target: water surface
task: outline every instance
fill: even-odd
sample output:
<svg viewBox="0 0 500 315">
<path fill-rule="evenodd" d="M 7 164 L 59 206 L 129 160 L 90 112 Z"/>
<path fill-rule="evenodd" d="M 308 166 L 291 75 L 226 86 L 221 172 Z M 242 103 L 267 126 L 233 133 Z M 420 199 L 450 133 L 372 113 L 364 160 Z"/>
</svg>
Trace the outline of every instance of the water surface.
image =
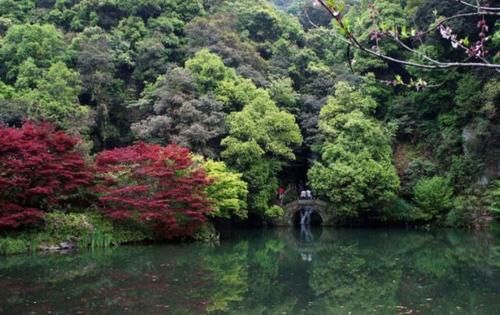
<svg viewBox="0 0 500 315">
<path fill-rule="evenodd" d="M 0 257 L 0 313 L 5 314 L 94 314 L 98 313 L 115 314 L 410 314 L 500 314 L 500 239 L 498 234 L 484 232 L 476 233 L 457 231 L 420 232 L 400 230 L 343 230 L 322 228 L 307 233 L 288 229 L 276 230 L 233 231 L 222 240 L 220 246 L 204 244 L 128 246 L 107 250 L 63 254 Z"/>
</svg>

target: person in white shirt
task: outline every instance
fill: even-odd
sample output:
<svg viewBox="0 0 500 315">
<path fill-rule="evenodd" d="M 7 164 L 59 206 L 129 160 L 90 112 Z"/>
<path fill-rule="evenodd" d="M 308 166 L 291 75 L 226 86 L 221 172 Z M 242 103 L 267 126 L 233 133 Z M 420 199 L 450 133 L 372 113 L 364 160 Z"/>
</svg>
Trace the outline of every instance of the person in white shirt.
<svg viewBox="0 0 500 315">
<path fill-rule="evenodd" d="M 300 199 L 306 199 L 307 197 L 306 191 L 304 190 L 302 190 L 300 194 Z"/>
<path fill-rule="evenodd" d="M 306 193 L 306 199 L 312 200 L 313 199 L 312 192 L 309 190 L 307 190 Z"/>
</svg>

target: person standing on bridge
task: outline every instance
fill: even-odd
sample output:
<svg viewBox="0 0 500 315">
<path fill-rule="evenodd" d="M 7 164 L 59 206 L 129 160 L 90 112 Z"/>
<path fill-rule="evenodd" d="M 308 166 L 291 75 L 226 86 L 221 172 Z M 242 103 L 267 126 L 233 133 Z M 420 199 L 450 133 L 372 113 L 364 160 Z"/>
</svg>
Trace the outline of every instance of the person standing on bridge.
<svg viewBox="0 0 500 315">
<path fill-rule="evenodd" d="M 305 190 L 302 190 L 300 193 L 300 199 L 305 199 L 307 198 L 307 194 Z"/>
<path fill-rule="evenodd" d="M 281 186 L 280 186 L 277 191 L 278 195 L 278 199 L 281 200 L 283 199 L 285 193 L 285 189 Z"/>
<path fill-rule="evenodd" d="M 313 198 L 311 190 L 307 189 L 309 190 L 306 190 L 306 199 L 310 200 L 314 199 Z"/>
</svg>

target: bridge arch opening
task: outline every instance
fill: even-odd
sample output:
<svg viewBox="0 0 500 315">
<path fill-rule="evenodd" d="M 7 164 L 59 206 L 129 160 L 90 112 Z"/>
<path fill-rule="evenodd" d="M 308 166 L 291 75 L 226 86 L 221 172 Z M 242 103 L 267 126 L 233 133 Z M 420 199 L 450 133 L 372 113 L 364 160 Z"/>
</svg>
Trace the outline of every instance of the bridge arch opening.
<svg viewBox="0 0 500 315">
<path fill-rule="evenodd" d="M 311 214 L 310 222 L 310 226 L 321 226 L 323 223 L 323 219 L 319 213 L 317 212 L 319 211 L 314 210 Z M 297 210 L 294 214 L 292 218 L 292 222 L 293 226 L 298 227 L 300 226 L 301 220 L 301 210 Z"/>
</svg>

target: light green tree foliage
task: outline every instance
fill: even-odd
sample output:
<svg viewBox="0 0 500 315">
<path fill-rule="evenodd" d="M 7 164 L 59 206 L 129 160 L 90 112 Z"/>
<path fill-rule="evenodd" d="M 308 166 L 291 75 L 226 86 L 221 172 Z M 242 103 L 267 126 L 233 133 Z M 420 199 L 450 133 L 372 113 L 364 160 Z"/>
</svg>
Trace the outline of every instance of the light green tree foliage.
<svg viewBox="0 0 500 315">
<path fill-rule="evenodd" d="M 78 97 L 81 89 L 81 83 L 79 73 L 68 68 L 63 61 L 66 57 L 66 45 L 63 40 L 63 36 L 53 25 L 27 24 L 13 25 L 7 32 L 0 46 L 0 76 L 8 83 L 12 83 L 12 87 L 5 88 L 6 92 L 1 93 L 0 98 L 21 104 L 18 109 L 22 116 L 34 119 L 41 119 L 50 121 L 64 128 L 76 128 L 81 130 L 82 124 L 87 122 L 84 118 L 88 112 L 87 108 L 79 105 Z"/>
<path fill-rule="evenodd" d="M 279 109 L 270 97 L 267 91 L 260 89 L 255 89 L 255 95 L 243 108 L 240 112 L 235 112 L 229 115 L 227 120 L 229 135 L 221 142 L 226 149 L 222 152 L 222 156 L 226 161 L 244 174 L 244 179 L 248 182 L 250 190 L 250 208 L 256 210 L 260 215 L 275 216 L 281 214 L 281 210 L 276 207 L 269 207 L 270 202 L 274 196 L 278 186 L 277 175 L 286 160 L 293 160 L 295 156 L 293 150 L 294 146 L 300 145 L 302 139 L 299 128 L 292 115 Z"/>
<path fill-rule="evenodd" d="M 185 68 L 189 70 L 197 86 L 198 92 L 202 94 L 214 94 L 216 99 L 223 103 L 226 112 L 238 111 L 242 109 L 244 105 L 248 103 L 255 98 L 259 91 L 253 82 L 238 75 L 233 68 L 226 67 L 221 58 L 207 49 L 202 49 L 195 54 L 194 57 L 186 61 Z"/>
<path fill-rule="evenodd" d="M 5 36 L 0 43 L 0 75 L 6 82 L 11 83 L 15 82 L 22 64 L 30 58 L 35 65 L 40 68 L 48 68 L 52 63 L 63 60 L 65 56 L 65 44 L 63 40 L 63 35 L 52 25 L 47 24 L 43 25 L 37 24 L 21 24 L 10 27 Z"/>
<path fill-rule="evenodd" d="M 289 78 L 280 78 L 272 81 L 269 90 L 271 97 L 276 103 L 279 107 L 285 109 L 291 113 L 295 113 L 298 111 L 297 104 L 299 94 L 294 90 L 292 80 Z"/>
<path fill-rule="evenodd" d="M 209 198 L 214 201 L 214 210 L 211 214 L 215 217 L 225 218 L 229 218 L 233 216 L 240 218 L 247 218 L 247 205 L 248 185 L 242 178 L 242 174 L 230 170 L 223 161 L 205 160 L 202 165 L 213 182 L 208 188 L 207 191 Z"/>
<path fill-rule="evenodd" d="M 81 119 L 85 118 L 88 113 L 88 108 L 78 104 L 78 97 L 81 87 L 80 77 L 78 73 L 70 69 L 62 62 L 53 63 L 48 70 L 37 68 L 33 60 L 30 58 L 19 67 L 19 74 L 15 86 L 18 88 L 13 99 L 23 101 L 27 106 L 25 110 L 29 118 L 48 120 L 64 128 L 70 128 L 74 127 L 79 129 L 83 126 Z"/>
<path fill-rule="evenodd" d="M 192 58 L 187 61 L 185 67 L 190 70 L 193 75 L 200 92 L 204 93 L 215 90 L 220 82 L 227 80 L 235 80 L 236 75 L 234 70 L 226 67 L 220 57 L 212 53 L 207 49 L 202 49 Z"/>
<path fill-rule="evenodd" d="M 443 216 L 450 210 L 453 205 L 453 190 L 447 179 L 435 175 L 434 177 L 421 179 L 414 187 L 414 200 L 419 208 L 422 212 L 422 219 L 430 221 L 430 220 L 443 219 Z"/>
<path fill-rule="evenodd" d="M 500 22 L 497 21 L 495 26 L 496 30 L 492 37 L 492 42 L 494 46 L 497 51 L 500 49 Z M 493 60 L 496 63 L 500 62 L 500 57 L 497 53 L 497 56 L 496 54 Z"/>
<path fill-rule="evenodd" d="M 340 217 L 357 217 L 368 210 L 375 210 L 367 214 L 376 215 L 377 208 L 392 198 L 399 187 L 399 180 L 392 162 L 392 150 L 390 144 L 391 133 L 388 129 L 368 115 L 376 108 L 377 104 L 371 97 L 363 95 L 361 91 L 356 91 L 345 82 L 341 82 L 336 85 L 335 97 L 330 98 L 326 105 L 321 109 L 319 127 L 324 140 L 320 150 L 321 157 L 312 167 L 308 173 L 310 183 L 314 190 L 328 199 L 333 205 Z"/>
<path fill-rule="evenodd" d="M 230 136 L 223 141 L 227 144 L 233 142 L 250 143 L 252 147 L 255 143 L 259 149 L 254 153 L 269 153 L 277 158 L 294 159 L 293 146 L 300 144 L 302 140 L 298 126 L 296 125 L 294 117 L 290 114 L 280 110 L 271 99 L 267 91 L 259 89 L 254 99 L 244 107 L 242 111 L 231 114 L 228 119 L 228 123 L 230 131 Z"/>
<path fill-rule="evenodd" d="M 249 103 L 256 95 L 259 91 L 251 80 L 240 77 L 236 77 L 235 79 L 227 79 L 219 83 L 215 92 L 217 99 L 223 103 L 225 107 L 226 111 L 240 111 L 244 105 Z"/>
</svg>

